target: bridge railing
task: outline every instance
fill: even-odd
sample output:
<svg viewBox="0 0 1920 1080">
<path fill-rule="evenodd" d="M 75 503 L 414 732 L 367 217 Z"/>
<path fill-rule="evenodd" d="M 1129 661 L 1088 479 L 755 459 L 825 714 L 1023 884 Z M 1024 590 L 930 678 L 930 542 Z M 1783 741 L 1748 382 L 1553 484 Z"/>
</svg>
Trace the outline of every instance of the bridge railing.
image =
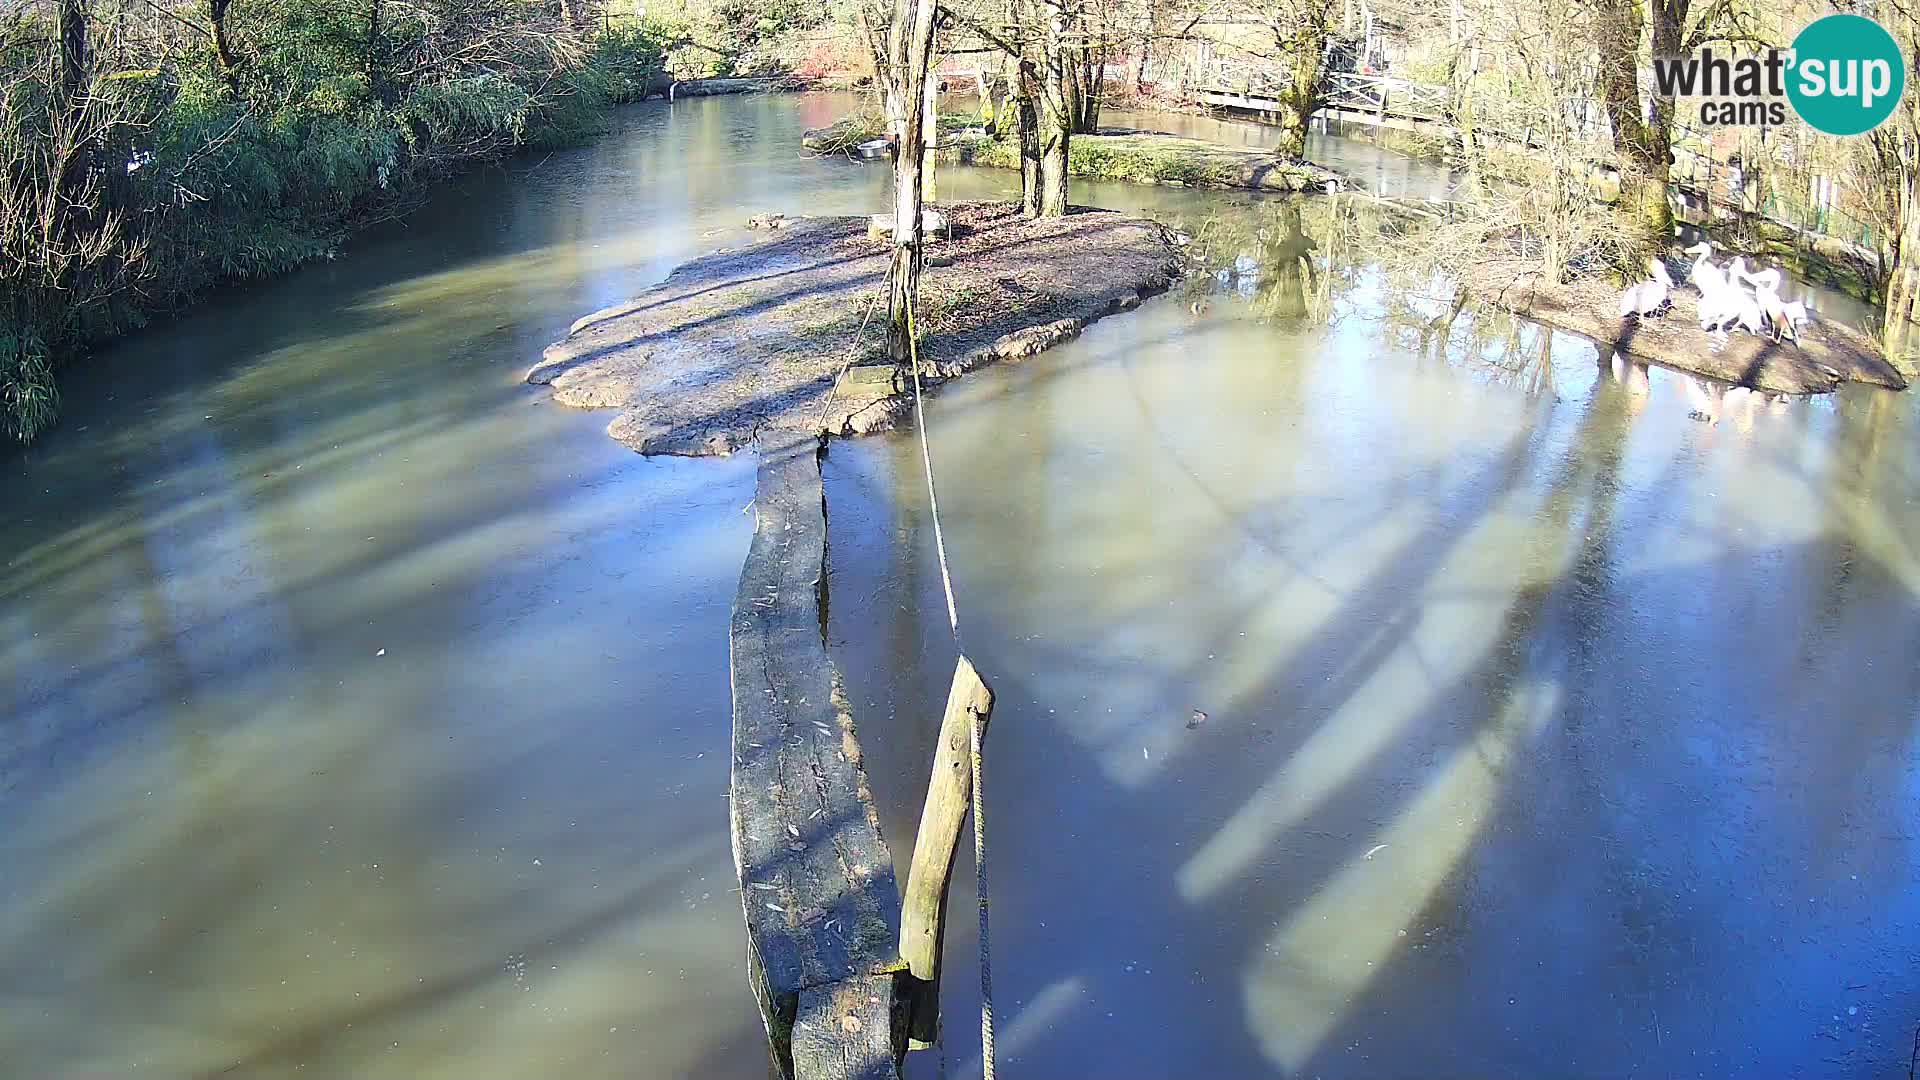
<svg viewBox="0 0 1920 1080">
<path fill-rule="evenodd" d="M 1449 118 L 1450 91 L 1444 86 L 1419 83 L 1385 75 L 1350 72 L 1326 72 L 1321 85 L 1322 108 L 1364 113 L 1410 120 L 1444 122 Z M 1204 92 L 1262 100 L 1276 100 L 1289 86 L 1290 74 L 1283 69 L 1255 61 L 1233 58 L 1213 57 L 1197 71 L 1194 86 Z"/>
<path fill-rule="evenodd" d="M 1444 121 L 1448 119 L 1450 97 L 1448 88 L 1384 76 L 1345 72 L 1335 72 L 1328 75 L 1323 85 L 1322 100 L 1325 108 L 1365 112 L 1413 120 Z"/>
</svg>

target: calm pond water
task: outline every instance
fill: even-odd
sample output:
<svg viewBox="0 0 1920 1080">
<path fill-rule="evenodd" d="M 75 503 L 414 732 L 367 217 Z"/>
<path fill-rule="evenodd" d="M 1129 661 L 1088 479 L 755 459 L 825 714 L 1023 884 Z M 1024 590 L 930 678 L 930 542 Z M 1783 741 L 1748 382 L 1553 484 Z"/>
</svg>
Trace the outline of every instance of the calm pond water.
<svg viewBox="0 0 1920 1080">
<path fill-rule="evenodd" d="M 1289 303 L 1265 259 L 1291 226 L 1276 202 L 1153 188 L 1082 185 L 1076 199 L 1163 215 L 1247 262 L 1042 356 L 947 388 L 928 415 L 967 647 L 999 690 L 989 767 L 1000 1052 L 1004 1076 L 1890 1076 L 1905 1060 L 1915 1020 L 1920 689 L 1920 468 L 1910 399 L 1865 391 L 1776 410 L 1601 361 L 1577 340 L 1495 325 L 1420 336 L 1374 314 L 1397 306 L 1377 273 L 1320 273 Z M 557 410 L 518 376 L 573 317 L 640 290 L 694 253 L 746 242 L 752 212 L 868 212 L 881 203 L 879 171 L 795 155 L 797 132 L 837 117 L 846 99 L 813 95 L 636 106 L 601 143 L 475 176 L 415 217 L 291 278 L 230 295 L 126 343 L 71 380 L 66 422 L 41 444 L 0 463 L 0 1057 L 13 1075 L 765 1076 L 728 856 L 726 612 L 749 533 L 753 461 L 642 460 L 600 433 L 608 417 Z M 912 440 L 894 437 L 835 446 L 828 460 L 834 648 L 848 679 L 895 858 L 904 860 L 952 658 Z M 977 1073 L 970 918 L 955 919 L 947 1046 L 910 1064 L 917 1076 Z M 1445 176 L 1348 142 L 1322 141 L 1314 152 L 1436 187 Z M 1004 193 L 1010 176 L 943 170 L 943 198 Z M 1298 226 L 1337 255 L 1332 219 L 1310 209 Z"/>
</svg>

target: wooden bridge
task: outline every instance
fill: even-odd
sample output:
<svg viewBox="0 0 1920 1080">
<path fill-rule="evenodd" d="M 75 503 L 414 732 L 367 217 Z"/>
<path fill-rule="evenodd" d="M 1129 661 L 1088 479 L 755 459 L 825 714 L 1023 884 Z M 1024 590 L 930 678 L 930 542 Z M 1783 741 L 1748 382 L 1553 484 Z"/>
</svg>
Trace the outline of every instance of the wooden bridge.
<svg viewBox="0 0 1920 1080">
<path fill-rule="evenodd" d="M 1449 88 L 1380 75 L 1333 71 L 1325 76 L 1317 117 L 1362 125 L 1457 136 L 1449 119 Z M 1264 65 L 1217 58 L 1198 76 L 1194 93 L 1203 104 L 1268 115 L 1286 111 L 1284 74 Z"/>
</svg>

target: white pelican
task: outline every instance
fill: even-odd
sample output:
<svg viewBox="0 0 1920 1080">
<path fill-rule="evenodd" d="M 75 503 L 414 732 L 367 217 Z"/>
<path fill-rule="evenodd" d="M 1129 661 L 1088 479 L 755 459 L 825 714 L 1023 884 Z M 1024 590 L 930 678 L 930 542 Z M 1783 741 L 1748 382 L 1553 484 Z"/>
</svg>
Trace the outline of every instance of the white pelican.
<svg viewBox="0 0 1920 1080">
<path fill-rule="evenodd" d="M 1711 242 L 1703 241 L 1693 246 L 1685 249 L 1683 253 L 1697 256 L 1689 271 L 1689 282 L 1702 292 L 1703 296 L 1709 292 L 1725 285 L 1727 280 L 1721 269 L 1715 266 L 1709 261 L 1712 251 Z"/>
<path fill-rule="evenodd" d="M 1797 342 L 1797 332 L 1786 304 L 1779 297 L 1773 286 L 1764 284 L 1758 287 L 1755 299 L 1758 307 L 1772 329 L 1772 337 L 1775 342 L 1782 340 L 1783 336 L 1790 337 Z M 1800 312 L 1804 317 L 1804 307 L 1802 303 Z"/>
<path fill-rule="evenodd" d="M 1622 319 L 1630 315 L 1643 318 L 1653 314 L 1666 303 L 1672 282 L 1664 264 L 1657 258 L 1649 257 L 1648 262 L 1650 274 L 1649 278 L 1629 287 L 1622 295 L 1619 312 Z"/>
<path fill-rule="evenodd" d="M 1765 289 L 1777 292 L 1783 281 L 1782 272 L 1777 268 L 1768 268 L 1755 272 L 1744 272 L 1744 266 L 1742 275 L 1748 283 L 1754 286 L 1756 290 Z"/>
</svg>

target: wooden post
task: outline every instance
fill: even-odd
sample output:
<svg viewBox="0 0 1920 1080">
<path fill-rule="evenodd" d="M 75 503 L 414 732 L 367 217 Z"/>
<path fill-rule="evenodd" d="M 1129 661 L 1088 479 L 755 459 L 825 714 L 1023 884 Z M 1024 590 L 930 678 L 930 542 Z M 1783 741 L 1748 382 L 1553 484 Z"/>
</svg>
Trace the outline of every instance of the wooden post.
<svg viewBox="0 0 1920 1080">
<path fill-rule="evenodd" d="M 938 1027 L 938 987 L 944 911 L 958 837 L 972 801 L 971 731 L 976 715 L 984 727 L 991 715 L 992 693 L 964 654 L 959 658 L 940 727 L 930 779 L 903 900 L 899 953 L 914 981 L 908 1026 L 909 1045 L 918 1048 L 933 1043 Z"/>
</svg>

